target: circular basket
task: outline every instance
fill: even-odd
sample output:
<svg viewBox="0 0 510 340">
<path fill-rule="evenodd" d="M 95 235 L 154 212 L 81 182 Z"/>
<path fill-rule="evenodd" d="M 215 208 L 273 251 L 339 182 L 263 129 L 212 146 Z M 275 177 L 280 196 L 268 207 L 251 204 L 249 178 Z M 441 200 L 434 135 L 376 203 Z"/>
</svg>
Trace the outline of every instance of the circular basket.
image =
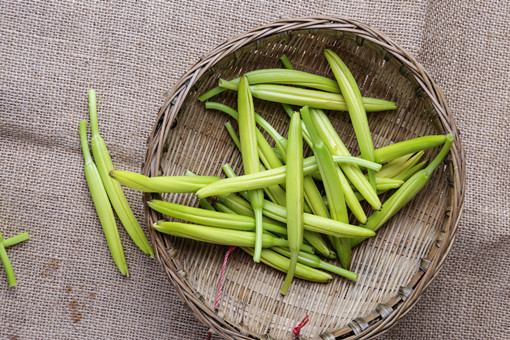
<svg viewBox="0 0 510 340">
<path fill-rule="evenodd" d="M 217 85 L 219 78 L 233 79 L 248 71 L 261 68 L 280 68 L 279 57 L 285 53 L 297 69 L 334 78 L 322 53 L 326 47 L 338 53 L 353 73 L 363 95 L 397 102 L 398 110 L 367 114 L 375 148 L 423 135 L 450 133 L 456 137 L 448 159 L 434 173 L 430 181 L 418 195 L 383 227 L 375 237 L 354 249 L 351 269 L 360 275 L 356 283 L 337 277 L 329 284 L 318 284 L 295 279 L 287 296 L 281 296 L 279 291 L 285 275 L 262 264 L 255 264 L 249 256 L 238 249 L 230 255 L 218 309 L 213 310 L 226 247 L 170 237 L 158 233 L 150 226 L 162 217 L 150 210 L 146 210 L 150 235 L 157 257 L 180 296 L 197 318 L 215 333 L 227 339 L 293 339 L 292 329 L 308 314 L 309 322 L 301 331 L 301 337 L 308 339 L 364 339 L 379 335 L 393 325 L 414 306 L 440 269 L 455 237 L 464 196 L 465 166 L 458 133 L 451 113 L 440 90 L 423 67 L 411 56 L 381 33 L 357 21 L 330 17 L 315 17 L 279 21 L 248 32 L 218 46 L 189 70 L 176 85 L 162 107 L 150 138 L 144 169 L 146 175 L 182 175 L 187 168 L 200 175 L 221 175 L 221 166 L 228 161 L 239 174 L 242 167 L 240 155 L 223 127 L 229 117 L 218 112 L 205 109 L 197 96 Z M 287 132 L 288 118 L 279 105 L 255 100 L 255 109 L 282 133 Z M 354 155 L 359 153 L 348 115 L 340 112 L 328 112 L 329 117 L 346 145 Z M 197 206 L 196 196 L 189 194 L 165 194 L 162 199 Z M 236 97 L 230 90 L 212 99 L 236 107 Z M 425 157 L 429 160 L 437 153 L 438 149 L 426 151 Z M 144 201 L 157 197 L 146 193 Z"/>
</svg>

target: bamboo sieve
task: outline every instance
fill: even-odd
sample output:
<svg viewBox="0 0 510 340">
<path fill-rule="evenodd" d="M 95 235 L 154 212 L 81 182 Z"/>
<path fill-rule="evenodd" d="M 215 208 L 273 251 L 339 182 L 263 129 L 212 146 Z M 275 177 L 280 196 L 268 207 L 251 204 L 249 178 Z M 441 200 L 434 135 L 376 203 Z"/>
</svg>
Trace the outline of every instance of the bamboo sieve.
<svg viewBox="0 0 510 340">
<path fill-rule="evenodd" d="M 253 260 L 239 249 L 230 255 L 218 311 L 213 310 L 224 255 L 226 247 L 179 239 L 159 234 L 150 226 L 162 217 L 146 208 L 150 236 L 158 259 L 178 293 L 199 320 L 224 339 L 293 339 L 292 330 L 306 314 L 310 321 L 301 331 L 302 339 L 367 339 L 381 334 L 392 326 L 414 306 L 440 269 L 455 237 L 465 192 L 465 164 L 458 131 L 441 91 L 423 67 L 410 55 L 379 32 L 357 21 L 331 17 L 313 17 L 279 21 L 248 32 L 218 46 L 191 68 L 175 86 L 161 108 L 156 123 L 148 141 L 148 149 L 143 169 L 146 175 L 182 175 L 186 169 L 202 175 L 221 175 L 221 166 L 228 161 L 238 174 L 242 172 L 241 157 L 222 125 L 229 119 L 226 115 L 205 109 L 197 97 L 217 85 L 219 78 L 232 79 L 248 71 L 263 68 L 280 68 L 279 56 L 286 54 L 297 69 L 334 78 L 322 53 L 325 48 L 332 49 L 344 60 L 354 75 L 363 95 L 397 102 L 398 110 L 367 114 L 375 148 L 412 138 L 431 134 L 452 133 L 456 138 L 448 158 L 417 197 L 380 229 L 377 236 L 353 249 L 352 270 L 358 273 L 360 279 L 355 284 L 338 277 L 328 284 L 311 283 L 296 279 L 285 297 L 278 293 L 285 275 Z M 255 100 L 255 109 L 284 135 L 290 120 L 279 105 Z M 352 154 L 359 154 L 348 113 L 328 112 L 331 121 Z M 164 194 L 163 199 L 178 203 L 197 206 L 197 199 L 191 194 Z M 236 107 L 235 93 L 226 91 L 212 99 Z M 437 152 L 435 148 L 425 154 L 429 161 Z M 152 194 L 145 194 L 144 201 L 157 197 Z"/>
</svg>

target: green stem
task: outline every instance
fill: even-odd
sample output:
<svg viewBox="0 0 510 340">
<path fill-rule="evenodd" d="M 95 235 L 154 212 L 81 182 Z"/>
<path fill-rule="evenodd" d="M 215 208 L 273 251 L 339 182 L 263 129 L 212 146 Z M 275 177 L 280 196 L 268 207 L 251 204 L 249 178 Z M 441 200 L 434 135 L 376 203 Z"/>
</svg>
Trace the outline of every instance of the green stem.
<svg viewBox="0 0 510 340">
<path fill-rule="evenodd" d="M 5 250 L 3 238 L 1 232 L 0 233 L 0 259 L 4 267 L 8 281 L 10 287 L 18 285 L 17 284 L 15 276 L 12 266 L 12 265 L 8 257 L 6 250 Z"/>
<path fill-rule="evenodd" d="M 28 232 L 24 232 L 15 236 L 4 240 L 3 243 L 4 247 L 6 248 L 25 241 L 29 239 L 29 235 Z"/>
</svg>

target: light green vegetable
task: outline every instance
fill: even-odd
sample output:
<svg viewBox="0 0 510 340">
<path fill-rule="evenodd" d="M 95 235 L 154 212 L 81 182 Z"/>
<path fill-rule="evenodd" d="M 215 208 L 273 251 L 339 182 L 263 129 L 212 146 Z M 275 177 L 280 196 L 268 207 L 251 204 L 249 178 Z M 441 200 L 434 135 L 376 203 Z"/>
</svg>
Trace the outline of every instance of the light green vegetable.
<svg viewBox="0 0 510 340">
<path fill-rule="evenodd" d="M 263 100 L 299 106 L 307 106 L 324 109 L 340 111 L 347 111 L 347 107 L 344 99 L 342 95 L 335 93 L 300 88 L 282 85 L 262 84 L 249 86 L 253 97 Z M 363 101 L 366 112 L 373 112 L 391 110 L 396 108 L 396 103 L 379 99 L 363 97 Z M 237 90 L 237 85 L 225 80 L 220 79 L 220 86 L 234 90 Z"/>
<path fill-rule="evenodd" d="M 256 173 L 260 171 L 257 143 L 257 129 L 255 121 L 255 115 L 252 96 L 246 76 L 242 76 L 240 81 L 238 95 L 239 131 L 244 172 L 248 175 Z M 255 189 L 249 191 L 250 201 L 255 214 L 256 228 L 256 240 L 254 250 L 254 262 L 260 262 L 260 254 L 262 247 L 262 236 L 263 232 L 262 217 L 262 211 L 264 204 L 263 189 Z"/>
<path fill-rule="evenodd" d="M 121 242 L 115 219 L 112 208 L 98 170 L 91 157 L 87 139 L 87 121 L 81 120 L 79 127 L 79 134 L 85 163 L 84 168 L 86 179 L 92 199 L 102 226 L 109 249 L 116 266 L 123 275 L 129 276 L 129 273 Z"/>
<path fill-rule="evenodd" d="M 444 144 L 446 140 L 446 135 L 431 135 L 416 138 L 392 144 L 375 150 L 374 152 L 375 162 L 381 164 L 388 162 L 405 155 L 432 148 Z"/>
<path fill-rule="evenodd" d="M 387 221 L 393 216 L 411 200 L 416 196 L 429 180 L 433 172 L 446 156 L 449 152 L 454 139 L 453 135 L 447 134 L 445 142 L 440 152 L 428 166 L 424 169 L 419 171 L 406 181 L 383 205 L 380 211 L 376 212 L 369 217 L 364 227 L 368 229 L 376 231 Z M 364 239 L 352 239 L 351 246 L 353 247 L 362 242 Z"/>
<path fill-rule="evenodd" d="M 324 186 L 329 204 L 330 214 L 332 219 L 340 222 L 347 223 L 349 222 L 345 200 L 341 180 L 339 176 L 338 168 L 334 162 L 332 156 L 327 147 L 320 137 L 311 116 L 309 109 L 306 105 L 301 111 L 301 115 L 309 133 L 313 144 L 312 149 L 316 158 L 320 173 L 323 180 Z M 329 236 L 330 241 L 337 252 L 342 267 L 346 269 L 350 268 L 351 257 L 350 240 L 348 239 L 333 237 Z"/>
<path fill-rule="evenodd" d="M 349 182 L 342 171 L 339 165 L 335 165 L 336 170 L 338 176 L 340 180 L 341 186 L 345 201 L 350 210 L 360 223 L 365 223 L 367 218 L 367 217 L 361 205 L 349 183 Z M 323 113 L 322 110 L 316 109 L 310 109 L 311 117 L 315 128 L 319 137 L 322 141 L 331 154 L 333 149 L 324 141 L 329 139 L 324 137 L 329 133 L 319 117 Z M 358 167 L 355 168 L 359 171 Z M 336 132 L 333 133 L 336 135 Z"/>
<path fill-rule="evenodd" d="M 220 180 L 220 178 L 213 176 L 164 176 L 148 177 L 137 173 L 120 170 L 110 170 L 110 177 L 122 184 L 128 187 L 139 191 L 153 193 L 192 193 L 210 184 Z"/>
<path fill-rule="evenodd" d="M 264 118 L 257 114 L 255 114 L 255 119 L 257 124 L 265 130 L 275 141 L 277 147 L 285 149 L 287 148 L 287 140 L 278 133 L 274 127 L 267 122 Z M 205 105 L 206 109 L 212 109 L 220 111 L 225 113 L 229 115 L 237 121 L 238 121 L 238 112 L 226 105 L 220 103 L 212 102 L 206 102 Z"/>
<path fill-rule="evenodd" d="M 175 236 L 211 243 L 232 246 L 254 247 L 256 242 L 256 233 L 249 231 L 244 231 L 212 227 L 200 225 L 176 222 L 159 221 L 153 225 L 154 229 L 163 233 Z M 263 248 L 267 248 L 275 246 L 279 246 L 288 247 L 288 241 L 283 238 L 274 237 L 268 233 L 262 233 L 260 240 L 260 244 Z"/>
<path fill-rule="evenodd" d="M 325 143 L 333 156 L 352 156 L 338 135 L 330 121 L 322 110 L 316 109 L 315 108 L 313 118 L 319 134 L 324 143 Z M 340 163 L 339 165 L 342 171 L 349 180 L 363 196 L 372 207 L 373 209 L 378 210 L 381 208 L 381 202 L 376 192 L 372 187 L 368 180 L 356 164 L 352 164 Z M 353 204 L 350 208 L 356 210 Z M 379 172 L 380 168 L 374 170 Z"/>
<path fill-rule="evenodd" d="M 98 171 L 107 194 L 110 201 L 121 222 L 131 238 L 142 251 L 152 257 L 154 257 L 154 252 L 149 242 L 130 208 L 119 183 L 111 178 L 109 174 L 114 168 L 105 143 L 99 133 L 96 104 L 96 93 L 92 88 L 89 92 L 89 107 L 91 127 L 91 148 Z"/>
<path fill-rule="evenodd" d="M 296 265 L 295 276 L 297 278 L 315 282 L 328 282 L 332 280 L 332 276 L 329 274 L 310 267 L 299 263 Z M 261 262 L 267 265 L 282 272 L 286 273 L 288 268 L 290 264 L 290 260 L 286 257 L 279 254 L 269 249 L 263 249 L 261 253 Z M 243 250 L 249 254 L 253 256 L 253 249 L 245 247 L 242 247 Z"/>
<path fill-rule="evenodd" d="M 340 93 L 338 86 L 334 80 L 328 78 L 305 72 L 286 69 L 261 69 L 245 73 L 246 76 L 250 85 L 265 83 L 282 84 L 295 85 L 309 87 L 329 92 Z M 200 101 L 204 101 L 228 89 L 220 85 L 210 90 L 198 98 Z M 240 78 L 236 78 L 231 81 L 236 90 L 240 80 Z"/>
<path fill-rule="evenodd" d="M 328 258 L 334 258 L 334 255 L 322 238 L 318 233 L 307 230 L 304 230 L 303 237 L 317 252 L 324 256 Z M 229 178 L 236 177 L 235 173 L 234 173 L 229 164 L 225 164 L 223 167 L 225 173 Z M 246 198 L 247 198 L 246 192 L 241 192 L 241 195 Z M 306 208 L 306 203 L 303 207 Z M 320 194 L 317 195 L 320 197 Z M 265 190 L 268 188 L 264 189 Z"/>
<path fill-rule="evenodd" d="M 29 239 L 29 235 L 28 232 L 24 232 L 22 233 L 17 235 L 3 240 L 3 244 L 5 248 L 12 246 L 25 241 Z"/>
<path fill-rule="evenodd" d="M 365 159 L 371 161 L 375 161 L 373 142 L 362 97 L 358 86 L 351 72 L 337 54 L 327 48 L 324 52 L 339 86 L 347 107 L 351 121 L 358 143 L 361 155 Z M 373 171 L 368 170 L 368 176 L 371 186 L 375 191 L 375 175 Z"/>
<path fill-rule="evenodd" d="M 424 151 L 420 151 L 414 154 L 406 155 L 398 158 L 384 165 L 383 166 L 380 171 L 376 173 L 376 177 L 383 177 L 392 178 L 396 176 L 403 171 L 407 169 L 412 167 L 417 164 L 424 154 Z"/>
<path fill-rule="evenodd" d="M 303 208 L 304 204 L 303 177 L 303 144 L 301 128 L 301 121 L 298 112 L 295 112 L 291 119 L 288 135 L 287 164 L 286 184 L 287 192 L 286 202 L 287 214 L 287 236 L 289 243 L 289 248 L 291 253 L 290 262 L 285 281 L 280 291 L 284 295 L 287 293 L 293 278 L 297 264 L 300 250 L 303 243 Z"/>
<path fill-rule="evenodd" d="M 422 169 L 426 166 L 427 161 L 423 161 L 410 168 L 403 171 L 393 178 L 393 179 L 405 181 L 417 172 Z"/>
<path fill-rule="evenodd" d="M 15 286 L 18 284 L 17 283 L 14 272 L 12 266 L 5 249 L 3 237 L 0 231 L 0 259 L 4 267 L 8 281 L 8 283 L 10 287 Z"/>
<path fill-rule="evenodd" d="M 260 171 L 265 171 L 266 169 L 264 166 L 271 168 L 276 167 L 281 167 L 282 163 L 278 158 L 269 144 L 261 133 L 257 130 L 258 155 L 261 161 L 260 167 Z M 277 184 L 263 188 L 264 191 L 271 201 L 281 205 L 286 205 L 285 191 Z M 225 124 L 229 134 L 238 148 L 240 150 L 240 145 L 239 138 L 231 125 Z M 229 164 L 224 164 L 222 168 L 227 177 L 234 177 L 231 175 L 235 175 L 233 170 Z"/>
<path fill-rule="evenodd" d="M 304 213 L 304 229 L 328 235 L 331 235 L 339 237 L 359 237 L 355 234 L 365 234 L 361 237 L 370 237 L 376 234 L 365 228 L 360 227 L 337 221 L 312 214 Z M 248 202 L 247 202 L 242 198 L 233 194 L 228 194 L 219 196 L 218 197 L 224 204 L 239 214 L 249 216 L 253 216 L 253 212 Z M 272 221 L 275 220 L 283 223 L 287 222 L 286 218 L 287 214 L 286 208 L 278 205 L 266 200 L 264 203 L 264 215 Z"/>
<path fill-rule="evenodd" d="M 227 229 L 244 230 L 255 230 L 255 221 L 253 217 L 247 216 L 237 215 L 186 206 L 170 202 L 158 200 L 154 200 L 147 202 L 147 205 L 154 210 L 171 217 L 202 225 Z M 287 231 L 285 227 L 263 221 L 263 225 L 265 230 L 282 235 L 286 235 Z"/>
<path fill-rule="evenodd" d="M 234 178 L 230 178 L 222 179 L 203 188 L 197 191 L 196 194 L 199 198 L 203 198 L 215 195 L 215 196 L 230 193 L 266 187 L 272 185 L 284 183 L 286 176 L 286 166 L 285 166 L 249 175 L 238 176 Z M 346 163 L 356 164 L 368 168 L 379 170 L 381 165 L 376 163 L 370 162 L 360 158 L 347 156 L 333 156 L 333 162 Z M 303 175 L 309 175 L 319 170 L 315 157 L 308 157 L 303 160 Z"/>
<path fill-rule="evenodd" d="M 358 275 L 355 273 L 321 260 L 317 255 L 310 254 L 303 252 L 299 252 L 298 261 L 300 263 L 307 266 L 318 269 L 322 269 L 330 272 L 347 278 L 356 282 Z M 284 256 L 289 258 L 291 256 L 291 252 L 288 249 L 280 247 L 273 247 L 270 249 Z"/>
</svg>

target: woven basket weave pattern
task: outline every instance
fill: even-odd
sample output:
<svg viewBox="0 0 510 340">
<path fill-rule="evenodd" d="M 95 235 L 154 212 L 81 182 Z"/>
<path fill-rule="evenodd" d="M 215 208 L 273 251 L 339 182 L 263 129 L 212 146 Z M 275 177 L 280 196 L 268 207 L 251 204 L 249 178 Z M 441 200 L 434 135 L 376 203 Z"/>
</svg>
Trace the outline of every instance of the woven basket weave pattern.
<svg viewBox="0 0 510 340">
<path fill-rule="evenodd" d="M 359 23 L 335 18 L 309 18 L 279 22 L 249 32 L 218 47 L 188 72 L 176 86 L 162 108 L 159 119 L 150 138 L 145 171 L 149 175 L 183 175 L 185 168 L 202 175 L 220 175 L 222 164 L 229 162 L 239 175 L 242 168 L 240 155 L 222 125 L 229 119 L 224 114 L 206 110 L 196 97 L 216 85 L 219 78 L 231 79 L 253 69 L 280 67 L 278 58 L 285 52 L 297 69 L 332 77 L 323 53 L 324 48 L 332 48 L 344 60 L 354 75 L 363 95 L 396 101 L 398 105 L 397 111 L 368 114 L 375 148 L 407 139 L 430 134 L 453 133 L 457 138 L 446 166 L 436 170 L 432 179 L 417 197 L 379 231 L 377 237 L 354 249 L 352 270 L 360 275 L 356 285 L 338 277 L 328 284 L 315 284 L 295 279 L 287 296 L 280 296 L 279 291 L 284 275 L 263 265 L 255 264 L 250 257 L 238 250 L 229 259 L 222 296 L 217 313 L 212 312 L 225 248 L 197 242 L 164 237 L 151 229 L 151 237 L 159 259 L 180 295 L 200 320 L 227 339 L 248 339 L 248 335 L 284 339 L 291 338 L 291 329 L 308 313 L 310 321 L 301 333 L 304 338 L 365 338 L 379 334 L 392 325 L 412 307 L 437 273 L 453 241 L 464 195 L 464 168 L 462 152 L 452 117 L 440 92 L 420 65 L 397 46 L 377 32 Z M 351 153 L 358 154 L 357 144 L 347 113 L 329 112 L 328 116 Z M 279 105 L 255 100 L 255 109 L 283 134 L 287 131 L 288 119 Z M 196 197 L 188 194 L 168 194 L 163 199 L 189 205 L 196 205 Z M 228 91 L 212 99 L 236 107 L 235 93 Z M 161 217 L 147 210 L 149 226 Z M 430 160 L 438 150 L 427 151 L 425 158 Z"/>
</svg>

